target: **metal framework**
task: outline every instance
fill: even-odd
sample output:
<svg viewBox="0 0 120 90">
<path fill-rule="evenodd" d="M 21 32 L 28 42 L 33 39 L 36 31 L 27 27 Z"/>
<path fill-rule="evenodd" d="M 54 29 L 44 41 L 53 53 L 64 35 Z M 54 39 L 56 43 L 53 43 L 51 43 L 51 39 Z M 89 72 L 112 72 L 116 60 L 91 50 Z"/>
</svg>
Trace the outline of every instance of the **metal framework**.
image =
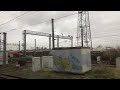
<svg viewBox="0 0 120 90">
<path fill-rule="evenodd" d="M 3 34 L 3 42 L 1 42 L 1 36 L 0 39 L 0 50 L 1 48 L 1 43 L 3 46 L 3 52 L 2 50 L 3 54 L 3 65 L 6 65 L 6 49 L 7 37 L 7 33 L 3 32 L 1 33 L 0 34 Z"/>
<path fill-rule="evenodd" d="M 92 44 L 91 33 L 90 26 L 89 13 L 88 11 L 78 11 L 78 20 L 77 33 L 77 45 L 83 47 L 91 47 L 92 49 Z"/>
<path fill-rule="evenodd" d="M 23 43 L 24 55 L 26 55 L 26 35 L 28 34 L 33 35 L 42 36 L 49 37 L 49 50 L 51 50 L 51 42 L 52 34 L 40 32 L 27 30 L 24 30 L 23 33 Z M 66 36 L 58 35 L 54 35 L 54 38 L 57 38 L 57 48 L 59 48 L 59 39 L 67 39 L 71 40 L 71 47 L 73 47 L 73 36 Z"/>
</svg>

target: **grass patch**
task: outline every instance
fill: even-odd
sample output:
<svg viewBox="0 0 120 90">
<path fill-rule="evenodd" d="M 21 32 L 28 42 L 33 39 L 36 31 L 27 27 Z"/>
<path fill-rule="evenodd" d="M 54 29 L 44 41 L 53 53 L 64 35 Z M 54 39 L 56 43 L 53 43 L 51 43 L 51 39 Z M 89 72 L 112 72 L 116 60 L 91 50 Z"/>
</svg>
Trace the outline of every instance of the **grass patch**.
<svg viewBox="0 0 120 90">
<path fill-rule="evenodd" d="M 40 71 L 38 72 L 42 74 L 41 75 L 45 76 L 52 79 L 53 78 L 54 79 L 58 78 L 59 79 L 120 79 L 120 69 L 112 68 L 107 68 L 109 67 L 105 68 L 106 67 L 102 68 L 94 68 L 90 71 L 88 72 L 83 75 L 76 75 L 65 73 L 56 72 L 50 71 Z"/>
<path fill-rule="evenodd" d="M 98 69 L 99 68 L 95 69 L 94 69 L 86 73 L 85 76 L 86 77 L 90 79 L 119 79 L 120 77 L 120 69 L 112 68 L 102 68 Z"/>
</svg>

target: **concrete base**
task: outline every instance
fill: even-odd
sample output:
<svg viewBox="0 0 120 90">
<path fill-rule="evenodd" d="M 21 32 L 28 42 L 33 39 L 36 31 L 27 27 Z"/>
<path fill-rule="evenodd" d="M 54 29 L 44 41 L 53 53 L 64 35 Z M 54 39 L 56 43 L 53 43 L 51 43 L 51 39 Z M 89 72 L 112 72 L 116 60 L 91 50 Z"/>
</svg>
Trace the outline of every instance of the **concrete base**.
<svg viewBox="0 0 120 90">
<path fill-rule="evenodd" d="M 53 68 L 53 56 L 43 56 L 42 59 L 42 69 L 46 71 L 50 70 L 48 71 L 51 71 Z"/>
<path fill-rule="evenodd" d="M 43 70 L 44 71 L 52 71 L 53 69 L 53 56 L 43 56 L 42 58 L 38 57 L 33 57 L 32 60 L 32 71 L 36 72 L 37 71 Z"/>
<path fill-rule="evenodd" d="M 0 65 L 3 65 L 3 52 L 0 52 Z M 8 64 L 8 53 L 6 53 L 6 64 Z"/>
<path fill-rule="evenodd" d="M 41 69 L 41 61 L 40 57 L 33 57 L 32 60 L 32 71 L 34 72 L 42 70 Z"/>
</svg>

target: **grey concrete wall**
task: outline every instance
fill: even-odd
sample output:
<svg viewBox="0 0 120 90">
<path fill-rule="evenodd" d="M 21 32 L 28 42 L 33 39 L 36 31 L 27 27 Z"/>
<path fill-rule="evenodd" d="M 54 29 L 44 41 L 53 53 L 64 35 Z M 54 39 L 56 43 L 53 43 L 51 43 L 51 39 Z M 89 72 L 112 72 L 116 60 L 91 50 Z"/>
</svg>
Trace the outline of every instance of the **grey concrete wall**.
<svg viewBox="0 0 120 90">
<path fill-rule="evenodd" d="M 90 70 L 91 70 L 91 53 L 90 49 L 81 49 L 81 60 L 82 72 L 86 72 Z"/>
<path fill-rule="evenodd" d="M 57 50 L 53 50 L 53 70 L 55 71 L 64 72 L 68 72 L 80 74 L 88 71 L 91 70 L 91 58 L 90 49 L 86 48 L 84 49 L 67 49 L 63 50 L 65 49 Z"/>
<path fill-rule="evenodd" d="M 53 56 L 42 56 L 42 69 L 45 70 L 52 70 L 53 68 Z"/>
<path fill-rule="evenodd" d="M 53 56 L 42 56 L 42 58 L 38 57 L 33 57 L 32 60 L 32 71 L 36 72 L 37 71 L 44 70 L 45 71 L 49 71 L 53 70 Z"/>
<path fill-rule="evenodd" d="M 41 61 L 40 57 L 33 57 L 32 60 L 32 70 L 33 72 L 40 71 L 42 66 L 41 65 Z"/>
</svg>

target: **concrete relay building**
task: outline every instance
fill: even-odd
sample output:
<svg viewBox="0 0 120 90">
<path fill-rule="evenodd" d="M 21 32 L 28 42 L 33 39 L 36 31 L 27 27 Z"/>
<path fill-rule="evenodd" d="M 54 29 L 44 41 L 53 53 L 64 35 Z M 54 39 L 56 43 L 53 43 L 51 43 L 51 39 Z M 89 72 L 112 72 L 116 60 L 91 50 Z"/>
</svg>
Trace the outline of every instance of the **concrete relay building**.
<svg viewBox="0 0 120 90">
<path fill-rule="evenodd" d="M 72 47 L 69 47 L 65 48 L 55 48 L 52 53 L 53 53 L 53 69 L 54 71 L 63 72 L 68 72 L 72 73 L 81 74 L 86 72 L 90 70 L 91 70 L 91 53 L 90 48 L 73 47 Z"/>
</svg>

